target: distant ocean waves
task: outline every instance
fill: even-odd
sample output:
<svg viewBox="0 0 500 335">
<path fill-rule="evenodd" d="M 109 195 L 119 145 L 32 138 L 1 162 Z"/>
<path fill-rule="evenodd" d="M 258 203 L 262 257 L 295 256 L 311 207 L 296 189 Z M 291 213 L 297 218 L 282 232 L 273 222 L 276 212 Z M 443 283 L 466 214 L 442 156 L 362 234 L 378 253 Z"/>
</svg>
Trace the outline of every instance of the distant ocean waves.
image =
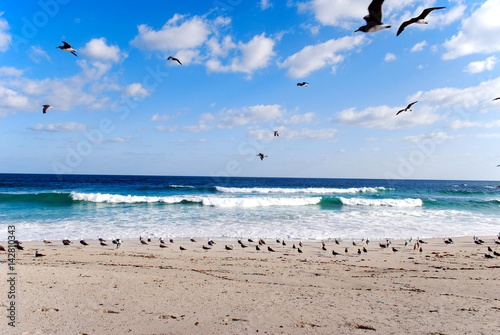
<svg viewBox="0 0 500 335">
<path fill-rule="evenodd" d="M 189 196 L 183 195 L 161 196 L 129 195 L 99 193 L 63 192 L 36 193 L 32 194 L 0 193 L 0 203 L 36 203 L 51 206 L 69 206 L 81 203 L 124 204 L 147 205 L 194 205 L 233 208 L 265 207 L 276 206 L 303 206 L 318 205 L 325 209 L 329 207 L 354 206 L 387 207 L 405 208 L 418 207 L 473 208 L 487 207 L 496 208 L 500 206 L 500 199 L 472 199 L 464 201 L 452 201 L 448 199 L 437 200 L 433 199 L 407 198 L 381 198 L 359 197 L 325 196 L 301 196 L 285 194 L 275 194 L 270 197 L 271 192 L 260 191 L 252 194 L 234 196 L 212 195 L 198 195 Z M 293 194 L 298 194 L 303 192 L 289 192 Z M 310 194 L 317 194 L 311 191 Z"/>
</svg>

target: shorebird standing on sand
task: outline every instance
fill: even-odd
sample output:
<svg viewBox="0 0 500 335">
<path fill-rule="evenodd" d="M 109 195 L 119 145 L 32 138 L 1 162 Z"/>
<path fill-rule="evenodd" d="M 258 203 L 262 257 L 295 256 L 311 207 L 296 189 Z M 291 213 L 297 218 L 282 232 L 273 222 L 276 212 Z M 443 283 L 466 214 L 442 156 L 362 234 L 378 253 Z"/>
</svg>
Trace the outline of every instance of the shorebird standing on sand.
<svg viewBox="0 0 500 335">
<path fill-rule="evenodd" d="M 36 249 L 35 252 L 35 257 L 42 257 L 46 255 L 44 254 L 42 254 L 38 252 L 38 249 Z"/>
<path fill-rule="evenodd" d="M 384 25 L 382 22 L 382 5 L 385 0 L 373 0 L 370 4 L 368 9 L 369 14 L 362 18 L 366 21 L 366 25 L 360 27 L 354 32 L 360 31 L 366 33 L 376 32 L 386 28 L 390 28 L 390 25 Z"/>
<path fill-rule="evenodd" d="M 446 7 L 431 7 L 433 8 L 428 8 L 423 11 L 420 15 L 402 23 L 398 30 L 397 35 L 398 36 L 400 35 L 405 28 L 409 25 L 414 23 L 419 24 L 427 24 L 429 23 L 424 20 L 428 14 L 435 10 L 443 9 Z"/>
<path fill-rule="evenodd" d="M 71 45 L 63 41 L 61 42 L 65 45 L 56 47 L 59 48 L 64 51 L 70 52 L 76 56 L 78 57 L 76 53 L 77 50 L 73 49 Z"/>
</svg>

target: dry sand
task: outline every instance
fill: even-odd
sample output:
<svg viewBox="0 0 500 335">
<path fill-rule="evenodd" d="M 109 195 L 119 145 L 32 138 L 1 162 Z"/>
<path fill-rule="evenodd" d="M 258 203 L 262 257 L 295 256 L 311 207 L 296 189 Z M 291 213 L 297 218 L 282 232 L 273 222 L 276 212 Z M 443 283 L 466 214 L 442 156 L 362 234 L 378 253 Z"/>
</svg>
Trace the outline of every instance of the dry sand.
<svg viewBox="0 0 500 335">
<path fill-rule="evenodd" d="M 322 251 L 320 242 L 305 242 L 302 255 L 291 247 L 299 241 L 287 241 L 286 247 L 271 240 L 265 240 L 277 252 L 255 251 L 255 242 L 243 249 L 234 241 L 217 243 L 211 250 L 203 251 L 201 242 L 177 241 L 161 249 L 156 241 L 142 246 L 138 240 L 124 242 L 119 250 L 113 246 L 101 247 L 97 241 L 88 241 L 91 245 L 83 247 L 76 240 L 71 246 L 63 246 L 61 241 L 23 243 L 25 250 L 17 252 L 16 269 L 16 329 L 7 326 L 8 289 L 5 278 L 7 272 L 6 253 L 1 251 L 1 319 L 0 334 L 296 334 L 500 334 L 500 257 L 486 259 L 487 245 L 500 253 L 500 246 L 493 243 L 494 236 L 482 237 L 487 242 L 481 246 L 474 244 L 471 237 L 454 238 L 454 245 L 445 245 L 442 239 L 431 239 L 422 245 L 424 252 L 415 251 L 412 244 L 404 248 L 404 241 L 392 242 L 399 252 L 379 248 L 379 241 L 371 241 L 368 246 L 358 241 L 355 248 L 350 241 L 342 241 L 339 246 L 332 242 L 326 242 L 327 251 Z M 225 251 L 224 244 L 236 244 L 233 251 Z M 34 258 L 35 248 L 47 256 Z M 367 253 L 357 254 L 357 248 L 367 247 Z M 333 257 L 332 248 L 343 255 Z M 187 247 L 186 251 L 179 250 L 180 245 Z"/>
</svg>

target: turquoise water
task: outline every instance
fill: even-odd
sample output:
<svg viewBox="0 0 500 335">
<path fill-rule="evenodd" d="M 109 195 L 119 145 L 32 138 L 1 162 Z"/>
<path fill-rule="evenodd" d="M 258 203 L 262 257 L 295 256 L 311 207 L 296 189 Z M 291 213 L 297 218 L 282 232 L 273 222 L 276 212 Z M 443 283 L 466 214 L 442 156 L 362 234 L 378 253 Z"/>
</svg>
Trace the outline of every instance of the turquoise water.
<svg viewBox="0 0 500 335">
<path fill-rule="evenodd" d="M 411 236 L 432 237 L 471 235 L 496 235 L 500 229 L 500 181 L 448 181 L 280 178 L 234 178 L 147 176 L 112 176 L 0 174 L 0 223 L 16 224 L 17 238 L 25 240 L 72 238 L 118 237 L 125 239 L 141 236 L 185 238 L 190 237 L 207 238 L 272 237 L 304 239 L 324 239 L 329 237 L 352 238 L 407 238 Z M 6 229 L 0 233 L 0 239 L 6 240 Z"/>
</svg>

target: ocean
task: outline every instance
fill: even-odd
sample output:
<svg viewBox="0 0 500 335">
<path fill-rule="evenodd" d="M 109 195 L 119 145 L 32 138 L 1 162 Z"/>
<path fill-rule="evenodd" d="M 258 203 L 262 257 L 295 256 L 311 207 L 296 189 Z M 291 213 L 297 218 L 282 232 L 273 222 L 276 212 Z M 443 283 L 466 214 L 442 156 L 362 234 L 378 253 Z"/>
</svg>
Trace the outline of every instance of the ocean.
<svg viewBox="0 0 500 335">
<path fill-rule="evenodd" d="M 403 239 L 417 236 L 422 238 L 473 235 L 496 235 L 500 230 L 500 182 L 492 181 L 345 179 L 273 178 L 150 176 L 50 175 L 25 174 L 0 174 L 0 223 L 15 225 L 17 239 L 26 241 L 46 239 L 95 239 L 99 236 L 107 238 L 136 239 L 140 236 L 155 238 L 162 236 L 178 239 L 192 238 L 201 239 L 272 238 L 321 240 L 331 238 L 354 239 Z M 7 229 L 1 229 L 0 240 L 7 240 Z"/>
</svg>

